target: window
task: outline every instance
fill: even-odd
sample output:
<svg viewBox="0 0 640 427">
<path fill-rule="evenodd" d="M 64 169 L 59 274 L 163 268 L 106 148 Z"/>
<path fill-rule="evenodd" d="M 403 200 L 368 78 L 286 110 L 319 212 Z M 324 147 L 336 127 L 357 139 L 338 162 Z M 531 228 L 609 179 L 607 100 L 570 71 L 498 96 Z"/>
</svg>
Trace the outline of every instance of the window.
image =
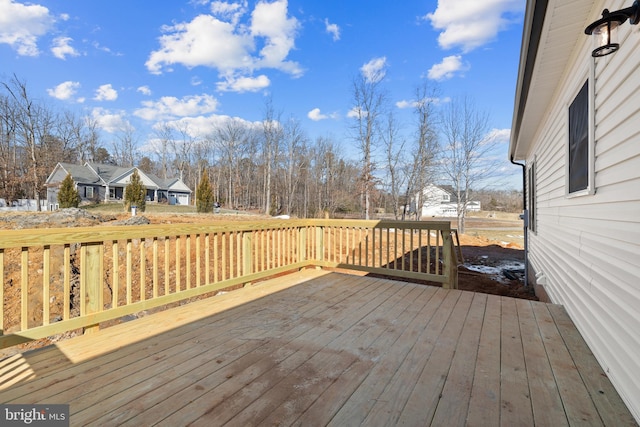
<svg viewBox="0 0 640 427">
<path fill-rule="evenodd" d="M 568 193 L 570 194 L 589 190 L 590 176 L 590 134 L 589 123 L 590 119 L 589 108 L 589 85 L 587 80 L 582 87 L 569 107 L 569 128 L 568 151 Z"/>
<path fill-rule="evenodd" d="M 85 187 L 85 197 L 89 199 L 93 198 L 94 194 L 94 188 L 92 187 Z"/>
<path fill-rule="evenodd" d="M 535 233 L 536 231 L 536 164 L 535 159 L 531 164 L 528 170 L 528 199 L 527 203 L 529 219 L 528 217 L 528 229 Z"/>
</svg>

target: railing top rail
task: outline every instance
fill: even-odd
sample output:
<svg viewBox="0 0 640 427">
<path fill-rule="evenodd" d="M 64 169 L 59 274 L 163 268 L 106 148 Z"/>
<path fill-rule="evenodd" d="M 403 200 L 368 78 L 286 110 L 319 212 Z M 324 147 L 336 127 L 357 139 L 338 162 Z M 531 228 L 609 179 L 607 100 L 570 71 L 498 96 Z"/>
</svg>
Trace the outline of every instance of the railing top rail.
<svg viewBox="0 0 640 427">
<path fill-rule="evenodd" d="M 143 238 L 168 237 L 191 234 L 231 232 L 317 226 L 340 227 L 391 228 L 421 230 L 440 230 L 449 231 L 451 227 L 449 221 L 410 221 L 376 220 L 311 219 L 294 219 L 290 220 L 274 219 L 264 219 L 255 221 L 219 221 L 208 223 L 186 224 L 162 224 L 126 226 L 79 227 L 71 228 L 49 228 L 10 230 L 0 230 L 0 249 L 73 243 L 84 243 Z"/>
<path fill-rule="evenodd" d="M 310 223 L 310 225 L 323 226 L 343 226 L 352 227 L 375 228 L 389 228 L 412 229 L 444 230 L 447 231 L 451 230 L 451 225 L 449 221 L 413 221 L 391 220 L 368 220 L 346 219 L 310 219 L 305 221 Z"/>
</svg>

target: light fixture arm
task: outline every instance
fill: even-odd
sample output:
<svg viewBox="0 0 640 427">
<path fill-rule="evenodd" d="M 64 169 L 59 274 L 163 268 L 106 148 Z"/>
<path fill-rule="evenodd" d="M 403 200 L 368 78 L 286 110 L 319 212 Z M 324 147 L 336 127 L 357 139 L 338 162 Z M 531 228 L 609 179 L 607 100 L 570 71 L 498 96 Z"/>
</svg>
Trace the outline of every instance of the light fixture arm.
<svg viewBox="0 0 640 427">
<path fill-rule="evenodd" d="M 594 22 L 585 28 L 585 34 L 591 35 L 596 28 L 605 23 L 615 21 L 620 24 L 624 23 L 628 18 L 631 25 L 637 25 L 640 21 L 640 5 L 638 0 L 634 0 L 632 6 L 612 12 L 607 9 L 603 9 L 602 18 Z"/>
<path fill-rule="evenodd" d="M 617 28 L 628 19 L 631 25 L 637 25 L 640 21 L 640 7 L 639 0 L 634 0 L 632 6 L 612 12 L 607 9 L 603 9 L 602 17 L 589 25 L 584 30 L 585 34 L 594 36 L 595 48 L 592 52 L 592 57 L 602 57 L 614 53 L 619 49 L 619 45 L 616 41 Z"/>
<path fill-rule="evenodd" d="M 637 0 L 635 0 L 632 6 L 622 9 L 618 12 L 627 16 L 631 25 L 637 25 L 640 21 L 640 5 Z"/>
</svg>

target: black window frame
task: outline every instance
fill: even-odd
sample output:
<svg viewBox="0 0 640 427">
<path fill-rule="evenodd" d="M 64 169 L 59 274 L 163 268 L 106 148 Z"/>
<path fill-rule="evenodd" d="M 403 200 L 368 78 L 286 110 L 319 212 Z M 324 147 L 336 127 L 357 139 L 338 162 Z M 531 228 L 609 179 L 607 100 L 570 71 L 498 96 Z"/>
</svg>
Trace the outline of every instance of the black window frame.
<svg viewBox="0 0 640 427">
<path fill-rule="evenodd" d="M 591 159 L 590 128 L 589 123 L 591 119 L 590 108 L 590 96 L 589 79 L 587 79 L 569 106 L 568 111 L 568 136 L 567 159 L 567 192 L 569 195 L 580 194 L 590 191 L 591 169 Z"/>
</svg>

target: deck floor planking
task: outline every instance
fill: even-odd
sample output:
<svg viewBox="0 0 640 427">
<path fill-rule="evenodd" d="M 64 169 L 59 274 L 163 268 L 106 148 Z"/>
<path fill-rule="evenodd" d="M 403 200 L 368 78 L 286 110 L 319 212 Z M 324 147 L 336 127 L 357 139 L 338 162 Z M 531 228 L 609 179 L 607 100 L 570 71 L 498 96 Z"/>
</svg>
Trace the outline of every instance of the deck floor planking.
<svg viewBox="0 0 640 427">
<path fill-rule="evenodd" d="M 72 425 L 355 425 L 623 425 L 636 424 L 562 307 L 535 302 L 317 270 L 307 270 L 154 314 L 35 351 L 0 360 L 0 400 L 4 403 L 70 403 Z"/>
</svg>

